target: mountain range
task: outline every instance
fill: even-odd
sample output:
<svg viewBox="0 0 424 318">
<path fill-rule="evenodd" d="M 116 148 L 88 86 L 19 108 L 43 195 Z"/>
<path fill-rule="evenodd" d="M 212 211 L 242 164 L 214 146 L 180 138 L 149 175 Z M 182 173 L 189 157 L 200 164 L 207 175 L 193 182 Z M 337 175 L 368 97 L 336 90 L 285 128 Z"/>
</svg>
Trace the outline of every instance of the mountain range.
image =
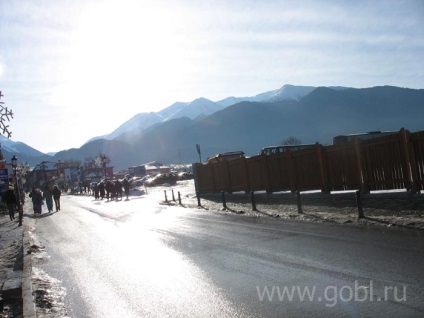
<svg viewBox="0 0 424 318">
<path fill-rule="evenodd" d="M 32 165 L 37 164 L 44 160 L 54 161 L 68 159 L 83 160 L 88 157 L 95 157 L 101 152 L 110 157 L 111 163 L 117 170 L 155 160 L 168 164 L 175 163 L 189 163 L 199 161 L 196 144 L 200 144 L 202 160 L 221 152 L 241 150 L 248 156 L 257 154 L 261 148 L 272 145 L 277 145 L 292 135 L 305 143 L 319 142 L 323 144 L 330 144 L 335 135 L 381 130 L 398 130 L 403 127 L 411 131 L 424 130 L 424 90 L 385 86 L 359 89 L 344 87 L 318 87 L 285 85 L 281 88 L 251 97 L 232 97 L 216 102 L 203 98 L 197 99 L 189 103 L 177 102 L 159 112 L 140 113 L 131 118 L 109 134 L 92 138 L 79 148 L 60 151 L 52 156 L 44 154 L 22 143 L 10 141 L 1 136 L 2 151 L 6 158 L 8 153 L 15 154 Z"/>
</svg>

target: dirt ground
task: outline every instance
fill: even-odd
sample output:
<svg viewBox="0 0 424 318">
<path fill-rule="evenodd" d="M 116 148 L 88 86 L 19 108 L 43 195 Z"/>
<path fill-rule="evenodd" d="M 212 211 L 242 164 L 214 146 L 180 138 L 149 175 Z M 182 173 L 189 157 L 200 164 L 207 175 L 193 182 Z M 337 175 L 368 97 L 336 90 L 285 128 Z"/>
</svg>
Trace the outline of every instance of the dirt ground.
<svg viewBox="0 0 424 318">
<path fill-rule="evenodd" d="M 186 207 L 218 211 L 225 213 L 233 213 L 253 217 L 267 217 L 315 222 L 330 222 L 363 226 L 377 226 L 424 230 L 424 194 L 417 193 L 413 194 L 406 192 L 393 192 L 361 194 L 361 201 L 364 218 L 358 218 L 358 206 L 355 192 L 346 192 L 329 194 L 319 193 L 301 193 L 300 197 L 302 214 L 298 212 L 297 196 L 289 192 L 269 194 L 262 192 L 254 194 L 254 201 L 256 205 L 256 211 L 253 211 L 252 198 L 250 193 L 225 193 L 226 208 L 224 208 L 222 193 L 208 194 L 202 194 L 200 200 L 201 207 L 199 206 L 192 180 L 181 182 L 173 187 L 160 187 L 149 191 L 167 191 L 167 203 L 163 199 L 164 204 L 179 205 L 177 192 L 180 192 L 181 204 Z M 174 201 L 171 194 L 172 189 L 174 189 Z"/>
</svg>

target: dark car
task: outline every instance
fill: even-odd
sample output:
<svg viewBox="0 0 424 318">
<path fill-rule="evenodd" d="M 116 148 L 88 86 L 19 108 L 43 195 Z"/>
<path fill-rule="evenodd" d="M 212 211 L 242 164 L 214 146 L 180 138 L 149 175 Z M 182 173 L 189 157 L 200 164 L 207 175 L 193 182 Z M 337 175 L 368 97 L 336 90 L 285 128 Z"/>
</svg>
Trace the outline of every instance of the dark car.
<svg viewBox="0 0 424 318">
<path fill-rule="evenodd" d="M 216 154 L 215 156 L 209 157 L 207 158 L 207 162 L 210 163 L 214 163 L 231 160 L 245 157 L 245 155 L 243 151 L 231 151 L 233 152 L 228 152 Z"/>
<path fill-rule="evenodd" d="M 128 180 L 131 186 L 132 187 L 136 187 L 143 186 L 145 181 L 149 179 L 151 177 L 149 176 L 146 176 L 142 177 L 135 177 L 131 178 Z"/>
<path fill-rule="evenodd" d="M 145 186 L 150 186 L 148 187 L 161 185 L 168 184 L 172 185 L 176 184 L 177 179 L 177 175 L 173 173 L 168 173 L 164 174 L 159 174 L 151 178 L 147 179 L 144 183 Z"/>
<path fill-rule="evenodd" d="M 285 153 L 289 151 L 292 152 L 301 150 L 312 147 L 316 147 L 316 144 L 299 144 L 297 145 L 287 145 L 271 146 L 263 148 L 260 150 L 259 155 L 272 155 L 274 154 Z"/>
<path fill-rule="evenodd" d="M 177 174 L 178 180 L 189 180 L 193 179 L 193 173 L 189 172 L 181 172 Z"/>
</svg>

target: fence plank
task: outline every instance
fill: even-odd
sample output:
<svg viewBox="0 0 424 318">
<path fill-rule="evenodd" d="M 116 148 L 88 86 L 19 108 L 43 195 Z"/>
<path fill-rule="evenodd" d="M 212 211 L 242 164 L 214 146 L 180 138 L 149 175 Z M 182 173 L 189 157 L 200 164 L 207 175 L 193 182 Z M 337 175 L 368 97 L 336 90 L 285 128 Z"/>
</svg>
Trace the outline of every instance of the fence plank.
<svg viewBox="0 0 424 318">
<path fill-rule="evenodd" d="M 212 163 L 210 164 L 212 168 L 214 176 L 215 184 L 216 191 L 222 192 L 220 191 L 232 192 L 230 185 L 230 176 L 228 166 L 228 161 L 219 161 L 221 162 Z"/>
<path fill-rule="evenodd" d="M 349 142 L 347 143 L 342 143 L 337 145 L 327 146 L 325 149 L 325 154 L 329 184 L 330 190 L 335 191 L 356 190 L 361 189 L 361 174 L 357 149 L 356 148 L 355 142 Z"/>
<path fill-rule="evenodd" d="M 295 183 L 296 190 L 303 191 L 314 190 L 318 190 L 322 189 L 322 185 L 323 183 L 322 179 L 320 162 L 316 148 L 314 147 L 292 152 L 293 163 L 293 167 L 295 175 Z"/>
<path fill-rule="evenodd" d="M 366 187 L 370 190 L 404 189 L 409 185 L 408 174 L 407 176 L 408 164 L 404 155 L 404 148 L 402 138 L 402 131 L 397 134 L 369 140 L 362 142 L 362 151 L 364 159 L 364 173 L 366 176 Z"/>
<path fill-rule="evenodd" d="M 244 158 L 240 158 L 229 161 L 228 162 L 228 169 L 230 182 L 231 192 L 240 191 L 249 191 L 248 176 L 247 177 L 246 163 L 246 159 Z"/>
<path fill-rule="evenodd" d="M 257 155 L 246 159 L 246 163 L 249 177 L 249 181 L 251 189 L 250 190 L 254 191 L 269 190 L 269 182 L 267 164 L 266 157 L 261 155 Z"/>
</svg>

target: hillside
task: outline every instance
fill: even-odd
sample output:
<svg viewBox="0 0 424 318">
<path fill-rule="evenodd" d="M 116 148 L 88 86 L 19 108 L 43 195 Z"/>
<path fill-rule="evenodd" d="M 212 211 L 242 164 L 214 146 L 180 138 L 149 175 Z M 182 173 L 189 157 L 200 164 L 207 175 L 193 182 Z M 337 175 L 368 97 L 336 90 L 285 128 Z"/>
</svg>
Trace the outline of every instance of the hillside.
<svg viewBox="0 0 424 318">
<path fill-rule="evenodd" d="M 133 120 L 126 123 L 128 130 L 121 125 L 120 135 L 116 132 L 113 140 L 100 139 L 89 142 L 80 148 L 62 151 L 46 160 L 73 159 L 83 160 L 105 152 L 117 170 L 155 160 L 168 164 L 173 163 L 189 163 L 199 161 L 195 145 L 200 143 L 203 160 L 220 152 L 242 150 L 249 156 L 257 154 L 262 147 L 279 144 L 289 136 L 297 137 L 304 143 L 315 143 L 330 144 L 334 135 L 381 130 L 398 130 L 403 127 L 411 131 L 424 130 L 424 89 L 419 90 L 385 86 L 365 89 L 318 87 L 307 93 L 310 87 L 286 90 L 293 98 L 269 102 L 270 96 L 275 95 L 276 91 L 264 93 L 269 99 L 265 102 L 253 102 L 243 101 L 227 107 L 220 106 L 204 99 L 196 100 L 204 106 L 197 110 L 197 116 L 172 118 L 177 112 L 183 114 L 187 105 L 176 103 L 162 115 L 168 115 L 169 120 L 154 122 L 159 119 L 154 112 L 149 117 L 136 115 Z M 142 127 L 141 122 L 148 123 L 148 127 Z M 34 161 L 41 158 L 35 155 Z M 301 94 L 307 94 L 297 100 Z M 213 113 L 204 115 L 204 111 Z"/>
<path fill-rule="evenodd" d="M 330 144 L 334 135 L 381 130 L 398 130 L 403 127 L 413 131 L 424 129 L 422 119 L 424 115 L 424 90 L 413 90 L 391 87 L 377 87 L 369 89 L 351 89 L 337 90 L 323 87 L 316 89 L 299 101 L 286 100 L 273 103 L 243 102 L 226 108 L 198 121 L 194 121 L 187 118 L 170 121 L 166 123 L 157 124 L 134 139 L 134 152 L 139 163 L 155 160 L 171 163 L 186 162 L 194 162 L 199 159 L 194 145 L 201 144 L 203 160 L 219 152 L 241 150 L 248 155 L 255 155 L 262 147 L 278 144 L 289 136 L 295 136 L 305 143 L 319 142 L 323 144 Z"/>
</svg>

